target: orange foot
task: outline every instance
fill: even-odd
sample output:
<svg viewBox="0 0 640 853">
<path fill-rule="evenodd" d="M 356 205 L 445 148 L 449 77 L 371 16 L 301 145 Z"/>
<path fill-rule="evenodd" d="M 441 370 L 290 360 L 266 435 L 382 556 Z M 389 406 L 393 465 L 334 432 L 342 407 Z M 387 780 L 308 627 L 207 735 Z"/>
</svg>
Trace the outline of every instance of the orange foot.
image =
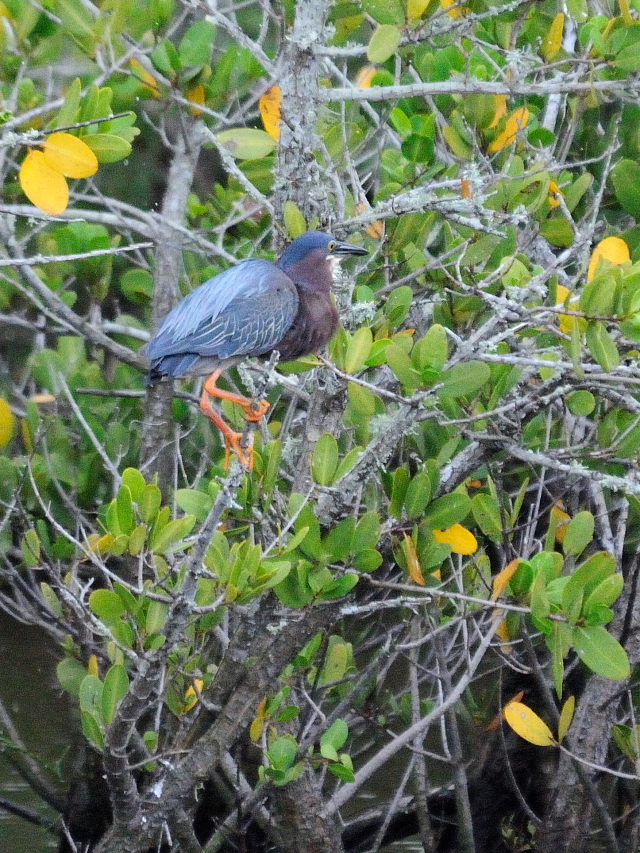
<svg viewBox="0 0 640 853">
<path fill-rule="evenodd" d="M 228 400 L 241 406 L 245 411 L 245 416 L 248 421 L 257 423 L 269 409 L 268 401 L 262 400 L 255 406 L 251 399 L 217 388 L 216 382 L 220 375 L 221 371 L 217 370 L 205 382 L 199 408 L 210 418 L 222 433 L 225 440 L 225 470 L 229 468 L 231 450 L 237 455 L 241 463 L 251 471 L 253 467 L 253 435 L 250 436 L 247 448 L 242 446 L 242 434 L 233 430 L 213 407 L 210 396 Z"/>
</svg>

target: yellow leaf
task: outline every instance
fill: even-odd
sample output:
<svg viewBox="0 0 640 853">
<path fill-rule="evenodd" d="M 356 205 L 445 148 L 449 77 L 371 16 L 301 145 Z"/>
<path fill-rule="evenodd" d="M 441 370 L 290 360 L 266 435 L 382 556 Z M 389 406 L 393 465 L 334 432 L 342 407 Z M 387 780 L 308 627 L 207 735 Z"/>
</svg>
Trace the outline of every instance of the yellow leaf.
<svg viewBox="0 0 640 853">
<path fill-rule="evenodd" d="M 252 742 L 257 742 L 261 736 L 264 729 L 264 725 L 266 718 L 266 713 L 265 713 L 267 702 L 267 696 L 259 704 L 257 710 L 257 714 L 250 727 L 250 738 Z"/>
<path fill-rule="evenodd" d="M 511 701 L 503 710 L 505 719 L 509 726 L 521 737 L 532 744 L 542 746 L 552 746 L 555 742 L 551 731 L 541 718 L 527 706 L 519 702 Z"/>
<path fill-rule="evenodd" d="M 566 307 L 570 310 L 577 310 L 577 297 L 573 296 L 572 303 L 567 301 L 572 293 L 569 289 L 562 285 L 556 285 L 556 307 Z M 559 326 L 561 331 L 569 336 L 573 334 L 573 326 L 577 319 L 576 317 L 564 314 L 559 314 Z"/>
<path fill-rule="evenodd" d="M 278 140 L 280 135 L 280 126 L 282 99 L 280 86 L 275 85 L 262 95 L 259 101 L 259 107 L 264 127 L 267 132 L 273 139 Z"/>
<path fill-rule="evenodd" d="M 550 528 L 553 528 L 555 532 L 555 538 L 561 545 L 565 537 L 567 526 L 572 517 L 556 504 L 551 508 L 550 515 Z"/>
<path fill-rule="evenodd" d="M 501 709 L 487 726 L 485 730 L 488 731 L 495 731 L 500 725 L 504 718 L 503 712 Z M 520 691 L 512 697 L 510 702 L 518 702 L 522 699 L 524 695 L 524 691 Z"/>
<path fill-rule="evenodd" d="M 619 5 L 623 21 L 626 26 L 633 26 L 635 22 L 631 14 L 629 0 L 619 0 Z"/>
<path fill-rule="evenodd" d="M 186 713 L 192 709 L 197 703 L 204 684 L 203 680 L 195 678 L 194 681 L 194 686 L 189 687 L 185 694 L 184 712 Z"/>
<path fill-rule="evenodd" d="M 502 620 L 496 632 L 496 637 L 504 644 L 501 649 L 502 653 L 507 652 L 511 653 L 512 647 L 509 645 L 511 638 L 509 634 L 508 626 L 506 617 L 502 619 Z"/>
<path fill-rule="evenodd" d="M 463 555 L 467 555 L 475 553 L 478 549 L 478 544 L 474 535 L 460 524 L 455 524 L 445 530 L 434 530 L 433 533 L 435 540 L 442 544 L 451 544 L 453 553 Z"/>
<path fill-rule="evenodd" d="M 509 582 L 515 573 L 519 565 L 519 558 L 516 558 L 509 563 L 503 570 L 496 575 L 493 581 L 493 589 L 491 599 L 492 601 L 496 601 L 501 596 Z"/>
<path fill-rule="evenodd" d="M 89 674 L 98 677 L 99 675 L 99 670 L 97 656 L 93 653 L 89 658 L 87 668 Z"/>
<path fill-rule="evenodd" d="M 443 9 L 447 10 L 447 15 L 455 19 L 463 18 L 469 11 L 459 7 L 459 0 L 440 0 L 440 3 Z"/>
<path fill-rule="evenodd" d="M 20 169 L 19 180 L 25 194 L 34 205 L 44 212 L 51 215 L 59 215 L 67 208 L 69 196 L 67 183 L 63 175 L 49 165 L 43 152 L 38 150 L 30 150 Z"/>
<path fill-rule="evenodd" d="M 57 132 L 48 136 L 44 144 L 44 154 L 48 165 L 66 177 L 73 178 L 86 178 L 96 173 L 98 169 L 98 161 L 92 149 L 80 139 L 68 133 Z"/>
<path fill-rule="evenodd" d="M 407 19 L 410 21 L 421 18 L 421 17 L 429 5 L 430 0 L 407 0 Z"/>
<path fill-rule="evenodd" d="M 550 60 L 558 51 L 561 47 L 564 27 L 564 14 L 560 13 L 555 16 L 548 33 L 542 44 L 542 54 L 546 60 Z"/>
<path fill-rule="evenodd" d="M 413 539 L 404 533 L 404 549 L 407 562 L 408 571 L 411 579 L 416 583 L 420 585 L 425 585 L 425 581 Z"/>
<path fill-rule="evenodd" d="M 26 449 L 29 454 L 33 454 L 34 450 L 34 446 L 30 428 L 28 423 L 26 419 L 20 418 L 20 424 L 22 439 Z"/>
<path fill-rule="evenodd" d="M 628 246 L 625 241 L 618 237 L 607 237 L 600 242 L 595 248 L 592 254 L 588 270 L 587 278 L 590 282 L 595 276 L 600 259 L 604 259 L 614 264 L 619 265 L 631 259 Z"/>
<path fill-rule="evenodd" d="M 515 142 L 518 131 L 526 127 L 529 119 L 529 110 L 525 107 L 521 107 L 513 112 L 506 121 L 505 128 L 491 144 L 488 149 L 490 153 L 495 153 L 509 146 Z"/>
<path fill-rule="evenodd" d="M 377 67 L 373 65 L 368 65 L 361 68 L 356 77 L 356 85 L 362 89 L 370 88 L 373 78 L 377 72 Z"/>
<path fill-rule="evenodd" d="M 560 201 L 555 197 L 558 195 L 563 195 L 561 190 L 555 181 L 551 180 L 549 184 L 549 192 L 548 203 L 552 208 L 560 206 Z"/>
<path fill-rule="evenodd" d="M 497 126 L 499 122 L 505 114 L 507 109 L 507 95 L 504 94 L 494 96 L 495 104 L 495 109 L 494 118 L 488 128 L 492 128 Z"/>
<path fill-rule="evenodd" d="M 205 103 L 205 90 L 203 84 L 197 84 L 188 91 L 187 95 L 187 99 L 196 106 L 190 108 L 190 112 L 195 116 L 200 115 L 202 111 L 197 108 Z"/>
<path fill-rule="evenodd" d="M 575 709 L 575 696 L 570 696 L 563 705 L 560 715 L 558 731 L 558 741 L 561 742 L 564 738 L 571 724 Z"/>
<path fill-rule="evenodd" d="M 0 448 L 5 447 L 11 439 L 13 434 L 15 418 L 7 401 L 0 397 Z"/>
</svg>

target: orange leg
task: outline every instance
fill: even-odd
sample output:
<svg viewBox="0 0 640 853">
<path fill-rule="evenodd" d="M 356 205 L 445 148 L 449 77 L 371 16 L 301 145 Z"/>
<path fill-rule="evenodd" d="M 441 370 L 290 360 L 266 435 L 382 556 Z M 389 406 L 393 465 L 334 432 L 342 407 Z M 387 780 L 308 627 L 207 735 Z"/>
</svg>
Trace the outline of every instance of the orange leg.
<svg viewBox="0 0 640 853">
<path fill-rule="evenodd" d="M 224 390 L 217 387 L 216 383 L 222 371 L 217 369 L 205 382 L 199 408 L 211 419 L 224 436 L 226 449 L 224 469 L 228 469 L 231 451 L 235 452 L 242 464 L 251 471 L 253 467 L 253 436 L 251 436 L 251 444 L 245 449 L 241 444 L 242 434 L 234 431 L 214 408 L 210 400 L 210 396 L 228 400 L 239 405 L 245 410 L 247 420 L 257 423 L 270 407 L 267 401 L 263 400 L 254 408 L 253 401 L 248 398 Z"/>
</svg>

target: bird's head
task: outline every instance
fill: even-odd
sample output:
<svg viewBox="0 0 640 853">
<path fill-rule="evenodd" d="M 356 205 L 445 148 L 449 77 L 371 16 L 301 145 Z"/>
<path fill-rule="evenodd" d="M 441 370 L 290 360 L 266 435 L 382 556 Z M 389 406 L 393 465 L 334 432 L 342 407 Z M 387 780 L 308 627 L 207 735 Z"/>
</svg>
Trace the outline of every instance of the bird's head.
<svg viewBox="0 0 640 853">
<path fill-rule="evenodd" d="M 335 266 L 343 257 L 350 255 L 368 255 L 367 249 L 337 240 L 333 235 L 318 231 L 310 231 L 295 239 L 282 255 L 278 262 L 278 266 L 291 277 L 294 283 L 311 288 L 316 287 L 326 289 L 331 283 Z"/>
</svg>

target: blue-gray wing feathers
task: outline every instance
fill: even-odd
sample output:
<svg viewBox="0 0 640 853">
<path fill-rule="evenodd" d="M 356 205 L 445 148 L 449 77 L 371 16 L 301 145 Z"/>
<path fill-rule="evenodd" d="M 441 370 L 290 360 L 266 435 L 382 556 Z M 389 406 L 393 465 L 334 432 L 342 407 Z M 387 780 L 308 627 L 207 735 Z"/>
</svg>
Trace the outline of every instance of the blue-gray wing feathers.
<svg viewBox="0 0 640 853">
<path fill-rule="evenodd" d="M 274 349 L 292 324 L 298 311 L 299 300 L 297 291 L 291 279 L 272 262 L 253 258 L 209 280 L 186 296 L 166 317 L 155 336 L 144 350 L 151 360 L 151 374 L 180 376 L 197 371 L 198 360 L 213 366 L 217 360 L 265 354 Z"/>
</svg>

